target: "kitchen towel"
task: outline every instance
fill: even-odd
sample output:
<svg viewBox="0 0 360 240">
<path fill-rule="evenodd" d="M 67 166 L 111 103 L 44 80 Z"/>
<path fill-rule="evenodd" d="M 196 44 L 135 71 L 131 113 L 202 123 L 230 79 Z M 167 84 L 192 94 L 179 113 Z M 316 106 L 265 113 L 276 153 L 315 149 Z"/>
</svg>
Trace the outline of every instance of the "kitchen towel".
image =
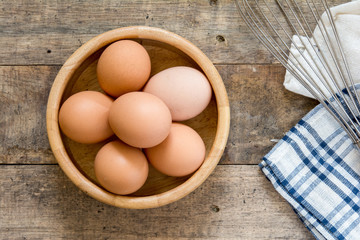
<svg viewBox="0 0 360 240">
<path fill-rule="evenodd" d="M 288 201 L 300 218 L 317 239 L 360 239 L 360 152 L 337 122 L 322 105 L 318 105 L 292 128 L 263 159 L 260 166 L 265 175 L 272 183 L 277 191 Z"/>
</svg>

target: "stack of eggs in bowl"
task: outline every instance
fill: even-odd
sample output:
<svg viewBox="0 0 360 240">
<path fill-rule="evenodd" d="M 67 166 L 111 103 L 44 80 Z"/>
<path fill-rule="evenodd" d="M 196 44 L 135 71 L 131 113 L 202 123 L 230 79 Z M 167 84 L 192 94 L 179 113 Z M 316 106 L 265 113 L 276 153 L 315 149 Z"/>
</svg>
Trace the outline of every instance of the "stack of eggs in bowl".
<svg viewBox="0 0 360 240">
<path fill-rule="evenodd" d="M 51 148 L 60 167 L 73 183 L 90 196 L 100 201 L 117 207 L 138 209 L 159 207 L 181 199 L 199 187 L 214 170 L 224 151 L 229 131 L 230 121 L 230 110 L 226 90 L 218 72 L 212 63 L 201 50 L 187 40 L 173 33 L 161 29 L 143 26 L 131 26 L 112 30 L 98 35 L 77 49 L 67 60 L 58 73 L 50 91 L 47 107 L 47 131 Z"/>
<path fill-rule="evenodd" d="M 211 86 L 204 74 L 194 68 L 183 66 L 172 67 L 161 71 L 150 78 L 151 68 L 151 61 L 148 53 L 143 46 L 133 40 L 120 40 L 109 45 L 102 53 L 97 64 L 96 71 L 97 79 L 101 88 L 105 93 L 97 91 L 81 91 L 69 97 L 62 105 L 59 112 L 59 124 L 62 131 L 65 135 L 76 142 L 90 144 L 101 142 L 106 140 L 114 135 L 118 138 L 113 138 L 100 148 L 95 157 L 94 169 L 97 180 L 104 188 L 113 193 L 123 195 L 134 193 L 142 187 L 147 179 L 149 170 L 148 162 L 160 172 L 168 176 L 179 177 L 187 176 L 198 169 L 205 159 L 205 144 L 197 132 L 189 126 L 178 122 L 188 120 L 197 116 L 205 109 L 211 100 L 212 92 Z"/>
</svg>

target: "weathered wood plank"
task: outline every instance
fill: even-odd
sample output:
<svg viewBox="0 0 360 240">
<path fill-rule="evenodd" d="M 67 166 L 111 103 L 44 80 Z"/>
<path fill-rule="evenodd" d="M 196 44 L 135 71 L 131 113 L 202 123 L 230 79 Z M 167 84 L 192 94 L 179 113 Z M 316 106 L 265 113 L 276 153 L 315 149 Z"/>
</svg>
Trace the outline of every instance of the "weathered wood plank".
<svg viewBox="0 0 360 240">
<path fill-rule="evenodd" d="M 261 159 L 275 144 L 269 140 L 280 138 L 307 112 L 314 106 L 316 102 L 289 92 L 283 88 L 282 83 L 284 71 L 282 67 L 270 65 L 219 65 L 217 67 L 227 88 L 231 107 L 231 127 L 228 145 L 221 163 L 226 164 L 257 164 Z M 45 117 L 47 98 L 51 85 L 59 69 L 59 66 L 1 66 L 0 71 L 0 110 L 0 163 L 6 164 L 23 163 L 56 163 L 49 147 L 46 131 L 46 124 Z"/>
<path fill-rule="evenodd" d="M 46 119 L 45 119 L 47 99 L 50 87 L 60 67 L 39 66 L 25 67 L 0 67 L 0 149 L 0 163 L 55 163 L 48 141 L 46 131 Z"/>
<path fill-rule="evenodd" d="M 0 239 L 116 239 L 120 238 L 127 239 L 188 239 L 192 238 L 205 239 L 312 239 L 311 235 L 302 224 L 290 207 L 280 196 L 262 174 L 257 166 L 218 166 L 215 171 L 203 185 L 185 198 L 169 205 L 157 209 L 137 210 L 120 209 L 100 203 L 81 192 L 67 179 L 57 165 L 39 165 L 17 166 L 1 165 L 0 170 L 0 213 L 1 217 L 0 226 Z"/>
<path fill-rule="evenodd" d="M 53 0 L 43 1 L 37 0 L 19 1 L 0 1 L 0 44 L 2 51 L 0 51 L 0 65 L 56 64 L 63 64 L 68 57 L 81 45 L 95 36 L 103 32 L 120 27 L 135 25 L 143 25 L 162 28 L 176 33 L 188 39 L 204 51 L 213 62 L 218 63 L 269 63 L 274 62 L 274 58 L 260 44 L 247 28 L 238 13 L 233 0 L 211 0 L 207 1 L 185 0 L 150 1 L 144 0 L 133 1 L 129 0 L 123 1 L 112 0 L 108 1 L 57 1 Z M 343 0 L 333 0 L 336 4 L 347 1 Z"/>
<path fill-rule="evenodd" d="M 228 92 L 231 112 L 231 122 L 229 140 L 221 163 L 228 164 L 258 164 L 262 158 L 275 144 L 274 140 L 281 139 L 288 130 L 293 126 L 309 111 L 319 102 L 309 99 L 286 90 L 282 85 L 285 72 L 284 68 L 280 66 L 268 65 L 242 65 L 224 66 L 222 65 L 217 67 L 222 77 Z"/>
</svg>

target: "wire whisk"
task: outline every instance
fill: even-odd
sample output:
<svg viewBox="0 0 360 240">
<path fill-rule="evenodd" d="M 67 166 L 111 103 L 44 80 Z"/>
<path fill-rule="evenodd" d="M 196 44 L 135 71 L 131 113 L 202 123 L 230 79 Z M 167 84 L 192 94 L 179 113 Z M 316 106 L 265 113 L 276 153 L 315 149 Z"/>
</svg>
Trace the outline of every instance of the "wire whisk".
<svg viewBox="0 0 360 240">
<path fill-rule="evenodd" d="M 320 102 L 344 129 L 356 145 L 360 148 L 360 114 L 359 95 L 357 90 L 360 86 L 355 85 L 350 69 L 349 64 L 344 52 L 339 32 L 335 23 L 333 14 L 326 0 L 321 0 L 314 2 L 314 0 L 299 1 L 293 0 L 237 0 L 236 4 L 240 14 L 249 28 L 262 43 L 283 66 L 287 69 L 287 73 L 296 78 L 309 93 Z"/>
</svg>

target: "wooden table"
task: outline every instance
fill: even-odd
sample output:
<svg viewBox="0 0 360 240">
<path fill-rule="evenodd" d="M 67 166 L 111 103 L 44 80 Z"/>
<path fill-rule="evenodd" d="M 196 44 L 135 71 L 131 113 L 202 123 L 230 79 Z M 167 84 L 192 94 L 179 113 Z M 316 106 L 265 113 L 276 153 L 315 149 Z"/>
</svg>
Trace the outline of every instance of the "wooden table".
<svg viewBox="0 0 360 240">
<path fill-rule="evenodd" d="M 284 70 L 259 43 L 249 31 L 240 18 L 232 0 L 191 1 L 187 0 L 169 1 L 119 1 L 115 0 L 103 1 L 4 1 L 0 2 L 0 173 L 0 239 L 120 239 L 187 239 L 191 238 L 206 239 L 312 239 L 312 235 L 305 228 L 291 208 L 275 190 L 259 169 L 257 165 L 265 154 L 275 145 L 273 139 L 279 139 L 305 114 L 318 103 L 287 91 L 282 86 Z M 131 25 L 142 25 L 158 27 L 174 32 L 188 39 L 200 48 L 213 61 L 221 75 L 228 91 L 231 108 L 231 128 L 227 147 L 218 167 L 205 183 L 195 191 L 180 201 L 157 209 L 137 210 L 120 209 L 103 204 L 87 196 L 72 184 L 58 166 L 49 146 L 45 123 L 45 113 L 48 94 L 53 81 L 62 64 L 79 46 L 98 34 L 116 28 Z"/>
</svg>

